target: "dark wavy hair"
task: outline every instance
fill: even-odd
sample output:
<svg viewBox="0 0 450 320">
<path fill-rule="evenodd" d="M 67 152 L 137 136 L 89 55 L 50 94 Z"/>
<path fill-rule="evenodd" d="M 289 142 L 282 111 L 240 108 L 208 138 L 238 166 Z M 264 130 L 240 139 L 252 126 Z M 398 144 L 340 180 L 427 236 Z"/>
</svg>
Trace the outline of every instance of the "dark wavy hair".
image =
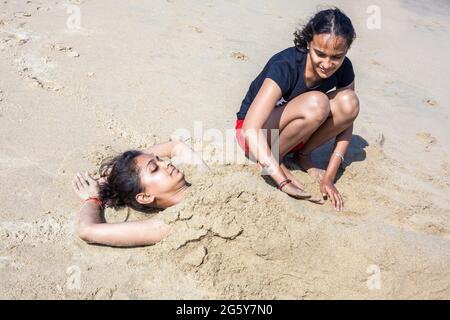
<svg viewBox="0 0 450 320">
<path fill-rule="evenodd" d="M 114 157 L 105 159 L 100 166 L 99 172 L 100 176 L 106 178 L 104 182 L 99 185 L 99 195 L 100 199 L 106 207 L 110 207 L 117 210 L 128 206 L 138 211 L 145 212 L 150 212 L 155 210 L 155 208 L 141 204 L 136 201 L 136 195 L 141 192 L 143 192 L 143 188 L 140 182 L 139 173 L 140 173 L 139 169 L 136 165 L 135 158 L 138 156 L 143 154 L 143 152 L 136 150 L 130 150 Z"/>
<path fill-rule="evenodd" d="M 332 34 L 343 37 L 347 42 L 348 48 L 350 48 L 353 42 L 356 37 L 356 33 L 349 17 L 339 9 L 335 7 L 317 12 L 303 28 L 298 28 L 294 34 L 294 43 L 297 48 L 298 49 L 303 52 L 307 52 L 308 45 L 312 40 L 314 35 L 323 34 Z"/>
</svg>

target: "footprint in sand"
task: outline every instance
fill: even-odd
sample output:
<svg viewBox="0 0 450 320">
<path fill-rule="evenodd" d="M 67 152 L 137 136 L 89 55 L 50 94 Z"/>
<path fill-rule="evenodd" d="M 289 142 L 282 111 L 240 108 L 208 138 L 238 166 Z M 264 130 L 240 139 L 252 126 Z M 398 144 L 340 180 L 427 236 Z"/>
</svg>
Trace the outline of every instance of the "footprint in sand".
<svg viewBox="0 0 450 320">
<path fill-rule="evenodd" d="M 437 143 L 437 139 L 434 137 L 429 133 L 425 133 L 421 132 L 423 133 L 418 133 L 416 134 L 416 138 L 417 138 L 425 144 L 425 151 L 428 152 L 430 151 L 431 147 L 435 145 Z"/>
<path fill-rule="evenodd" d="M 241 52 L 232 52 L 231 55 L 231 57 L 237 60 L 246 61 L 249 59 L 247 55 Z"/>
<path fill-rule="evenodd" d="M 450 173 L 450 162 L 448 162 L 444 161 L 441 165 L 441 167 L 445 172 Z"/>
<path fill-rule="evenodd" d="M 371 60 L 371 64 L 377 66 L 381 66 L 381 63 L 375 60 Z"/>
<path fill-rule="evenodd" d="M 200 28 L 195 26 L 189 25 L 188 27 L 198 33 L 203 33 L 203 29 Z"/>
<path fill-rule="evenodd" d="M 81 55 L 76 51 L 74 51 L 72 47 L 59 43 L 52 43 L 47 46 L 50 48 L 50 49 L 55 51 L 67 53 L 65 54 L 70 57 L 75 58 L 79 57 Z"/>
<path fill-rule="evenodd" d="M 61 51 L 66 52 L 72 50 L 72 47 L 64 45 L 60 43 L 52 43 L 48 45 L 49 48 L 56 51 Z"/>
<path fill-rule="evenodd" d="M 384 135 L 383 132 L 380 132 L 377 137 L 375 141 L 377 146 L 380 148 L 383 148 L 384 144 L 386 140 Z"/>
<path fill-rule="evenodd" d="M 52 91 L 59 91 L 63 89 L 63 86 L 56 83 L 50 80 L 44 78 L 33 76 L 28 77 L 32 80 L 32 85 L 36 87 Z"/>
<path fill-rule="evenodd" d="M 76 58 L 80 56 L 81 55 L 77 52 L 75 51 L 71 51 L 67 53 L 68 58 L 69 57 Z"/>
<path fill-rule="evenodd" d="M 31 55 L 24 55 L 20 58 L 14 60 L 14 65 L 17 67 L 19 75 L 20 75 L 25 79 L 31 80 L 31 85 L 48 90 L 56 91 L 60 91 L 64 87 L 49 79 L 48 77 L 52 70 L 56 68 L 56 64 L 52 62 L 49 57 L 39 57 Z"/>
<path fill-rule="evenodd" d="M 113 289 L 109 288 L 101 287 L 103 288 L 97 288 L 95 292 L 92 294 L 91 298 L 95 300 L 107 300 L 111 299 L 114 294 L 116 290 L 116 288 Z"/>
<path fill-rule="evenodd" d="M 423 102 L 425 104 L 428 106 L 433 107 L 438 105 L 437 101 L 433 99 L 424 99 Z"/>
<path fill-rule="evenodd" d="M 15 12 L 14 15 L 14 17 L 18 18 L 31 17 L 32 15 L 30 13 L 26 12 Z"/>
</svg>

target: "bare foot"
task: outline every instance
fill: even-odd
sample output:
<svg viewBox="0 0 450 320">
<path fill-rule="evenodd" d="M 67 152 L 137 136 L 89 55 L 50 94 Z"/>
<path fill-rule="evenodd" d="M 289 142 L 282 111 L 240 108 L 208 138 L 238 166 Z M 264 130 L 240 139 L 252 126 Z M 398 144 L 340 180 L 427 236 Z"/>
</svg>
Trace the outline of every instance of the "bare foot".
<svg viewBox="0 0 450 320">
<path fill-rule="evenodd" d="M 298 188 L 304 190 L 305 188 L 305 187 L 292 173 L 285 165 L 284 163 L 280 164 L 280 167 L 288 179 L 291 180 L 294 185 Z"/>
<path fill-rule="evenodd" d="M 326 171 L 317 167 L 311 160 L 309 154 L 303 154 L 299 152 L 295 154 L 295 159 L 297 163 L 301 168 L 309 174 L 315 181 L 320 182 L 323 178 L 325 174 Z"/>
<path fill-rule="evenodd" d="M 323 205 L 327 202 L 323 199 L 312 197 L 307 199 L 307 200 L 311 202 L 316 204 Z"/>
</svg>

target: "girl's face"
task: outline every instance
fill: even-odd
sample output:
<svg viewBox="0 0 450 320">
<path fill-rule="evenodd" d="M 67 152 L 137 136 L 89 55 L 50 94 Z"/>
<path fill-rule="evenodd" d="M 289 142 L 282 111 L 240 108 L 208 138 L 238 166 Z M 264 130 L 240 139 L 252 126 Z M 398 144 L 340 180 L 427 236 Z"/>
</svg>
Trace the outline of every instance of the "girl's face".
<svg viewBox="0 0 450 320">
<path fill-rule="evenodd" d="M 321 78 L 324 79 L 331 77 L 339 68 L 342 64 L 345 58 L 348 48 L 346 40 L 342 37 L 331 34 L 316 34 L 313 38 L 309 45 L 309 54 L 314 72 Z"/>
<path fill-rule="evenodd" d="M 143 154 L 135 157 L 136 165 L 140 171 L 140 180 L 145 194 L 153 196 L 158 199 L 165 199 L 169 197 L 186 185 L 183 172 L 180 171 L 168 161 L 164 161 L 154 154 Z"/>
</svg>

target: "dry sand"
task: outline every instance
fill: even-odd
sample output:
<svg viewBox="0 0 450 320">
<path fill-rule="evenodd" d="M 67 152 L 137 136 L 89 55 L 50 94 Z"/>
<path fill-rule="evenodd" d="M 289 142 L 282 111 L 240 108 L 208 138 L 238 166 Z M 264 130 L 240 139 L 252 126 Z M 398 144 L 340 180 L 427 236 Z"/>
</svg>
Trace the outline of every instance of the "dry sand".
<svg viewBox="0 0 450 320">
<path fill-rule="evenodd" d="M 329 205 L 319 206 L 289 198 L 266 183 L 252 165 L 213 165 L 213 175 L 206 177 L 191 168 L 185 168 L 193 189 L 185 202 L 159 214 L 173 226 L 172 233 L 160 244 L 143 248 L 121 249 L 87 245 L 73 236 L 73 219 L 81 203 L 72 192 L 70 183 L 75 171 L 95 171 L 103 156 L 164 141 L 178 128 L 193 130 L 193 121 L 202 121 L 204 128 L 232 129 L 235 114 L 249 84 L 271 55 L 293 44 L 291 35 L 298 22 L 312 14 L 320 3 L 316 1 L 190 1 L 21 1 L 1 0 L 0 7 L 0 180 L 2 187 L 0 197 L 0 298 L 181 299 L 193 298 L 334 299 L 450 298 L 450 186 L 449 71 L 447 66 L 450 6 L 447 1 L 380 1 L 382 30 L 369 30 L 366 25 L 368 1 L 334 1 L 352 17 L 359 36 L 349 55 L 355 67 L 361 108 L 344 171 L 336 185 L 345 197 L 346 211 L 336 214 Z M 67 29 L 67 4 L 77 4 L 81 10 L 81 30 Z M 107 211 L 109 221 L 149 218 L 143 214 L 125 210 L 119 212 Z M 295 173 L 315 193 L 318 188 L 304 173 L 296 169 Z M 330 148 L 326 146 L 313 155 L 323 166 Z M 380 289 L 368 286 L 373 278 L 380 269 Z"/>
</svg>

